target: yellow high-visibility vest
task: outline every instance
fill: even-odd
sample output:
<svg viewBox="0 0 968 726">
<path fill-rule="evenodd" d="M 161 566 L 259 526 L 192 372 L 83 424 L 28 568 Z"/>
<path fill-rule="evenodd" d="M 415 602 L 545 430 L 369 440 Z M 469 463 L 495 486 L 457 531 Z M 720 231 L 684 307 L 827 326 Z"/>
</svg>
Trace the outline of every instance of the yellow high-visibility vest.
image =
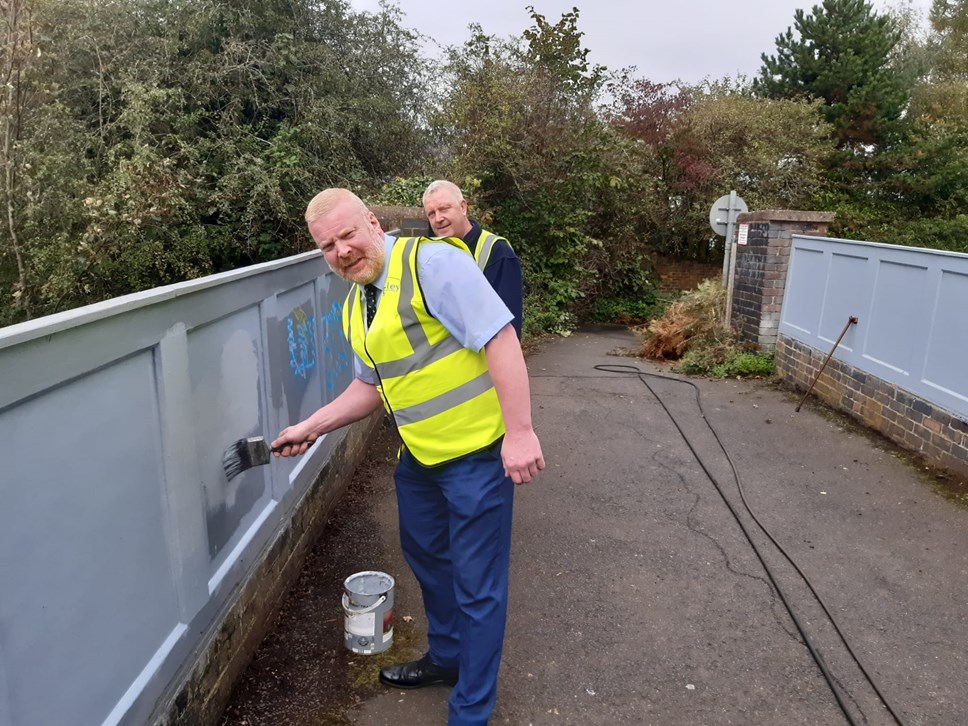
<svg viewBox="0 0 968 726">
<path fill-rule="evenodd" d="M 417 252 L 421 244 L 447 243 L 468 252 L 466 245 L 454 237 L 435 240 L 414 237 L 397 239 L 387 262 L 387 275 L 377 311 L 367 330 L 364 320 L 365 305 L 362 286 L 354 285 L 347 296 L 343 314 L 344 333 L 358 356 L 376 369 L 379 389 L 387 410 L 393 417 L 405 445 L 420 463 L 429 466 L 445 463 L 490 446 L 504 434 L 504 424 L 499 402 L 488 369 L 484 349 L 476 353 L 462 346 L 427 309 L 417 277 Z"/>
<path fill-rule="evenodd" d="M 497 243 L 502 241 L 507 243 L 510 248 L 510 244 L 506 239 L 486 230 L 482 229 L 474 254 L 475 260 L 477 261 L 479 269 L 483 272 L 486 266 L 493 248 Z"/>
</svg>

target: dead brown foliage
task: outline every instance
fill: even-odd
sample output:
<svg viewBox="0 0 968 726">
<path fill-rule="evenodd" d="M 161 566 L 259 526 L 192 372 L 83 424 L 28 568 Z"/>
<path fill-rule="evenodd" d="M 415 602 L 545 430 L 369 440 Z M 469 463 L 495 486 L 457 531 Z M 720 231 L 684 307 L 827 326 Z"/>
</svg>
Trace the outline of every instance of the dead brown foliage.
<svg viewBox="0 0 968 726">
<path fill-rule="evenodd" d="M 654 359 L 677 360 L 683 356 L 689 348 L 701 342 L 708 343 L 722 338 L 727 332 L 723 324 L 726 294 L 721 284 L 717 279 L 703 281 L 698 287 L 669 306 L 663 316 L 650 322 L 643 332 L 645 338 L 639 355 Z"/>
</svg>

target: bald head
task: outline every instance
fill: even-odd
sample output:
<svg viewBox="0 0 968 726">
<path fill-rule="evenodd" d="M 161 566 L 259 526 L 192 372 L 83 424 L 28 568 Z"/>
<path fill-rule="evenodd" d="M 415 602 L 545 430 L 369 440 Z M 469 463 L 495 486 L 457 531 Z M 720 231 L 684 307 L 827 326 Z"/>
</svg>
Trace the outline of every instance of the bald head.
<svg viewBox="0 0 968 726">
<path fill-rule="evenodd" d="M 369 210 L 360 198 L 348 189 L 338 188 L 329 188 L 317 194 L 308 204 L 305 214 L 305 222 L 311 223 L 320 217 L 330 213 L 340 205 L 346 203 L 358 209 L 365 216 L 369 216 Z"/>
</svg>

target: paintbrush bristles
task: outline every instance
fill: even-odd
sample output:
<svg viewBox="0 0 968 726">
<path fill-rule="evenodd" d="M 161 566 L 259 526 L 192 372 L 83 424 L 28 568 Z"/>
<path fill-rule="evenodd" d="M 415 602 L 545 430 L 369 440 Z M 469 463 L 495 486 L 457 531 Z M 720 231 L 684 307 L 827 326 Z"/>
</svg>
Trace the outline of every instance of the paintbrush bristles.
<svg viewBox="0 0 968 726">
<path fill-rule="evenodd" d="M 266 464 L 270 461 L 270 449 L 262 436 L 241 439 L 229 446 L 225 451 L 222 458 L 222 463 L 227 479 L 231 480 L 237 475 L 250 468 Z"/>
</svg>

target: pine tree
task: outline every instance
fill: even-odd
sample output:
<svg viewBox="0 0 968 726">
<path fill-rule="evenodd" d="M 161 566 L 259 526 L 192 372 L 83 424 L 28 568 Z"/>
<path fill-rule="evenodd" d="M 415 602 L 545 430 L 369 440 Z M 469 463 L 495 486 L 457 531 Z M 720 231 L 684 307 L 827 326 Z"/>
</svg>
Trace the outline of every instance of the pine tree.
<svg viewBox="0 0 968 726">
<path fill-rule="evenodd" d="M 770 98 L 818 98 L 824 101 L 823 112 L 827 121 L 833 125 L 839 148 L 882 147 L 890 141 L 909 97 L 912 80 L 891 66 L 901 36 L 892 18 L 874 12 L 870 3 L 863 0 L 823 0 L 822 4 L 814 6 L 810 14 L 798 9 L 795 13 L 795 32 L 790 28 L 776 38 L 776 55 L 761 54 L 763 65 L 754 84 L 755 93 Z"/>
</svg>

